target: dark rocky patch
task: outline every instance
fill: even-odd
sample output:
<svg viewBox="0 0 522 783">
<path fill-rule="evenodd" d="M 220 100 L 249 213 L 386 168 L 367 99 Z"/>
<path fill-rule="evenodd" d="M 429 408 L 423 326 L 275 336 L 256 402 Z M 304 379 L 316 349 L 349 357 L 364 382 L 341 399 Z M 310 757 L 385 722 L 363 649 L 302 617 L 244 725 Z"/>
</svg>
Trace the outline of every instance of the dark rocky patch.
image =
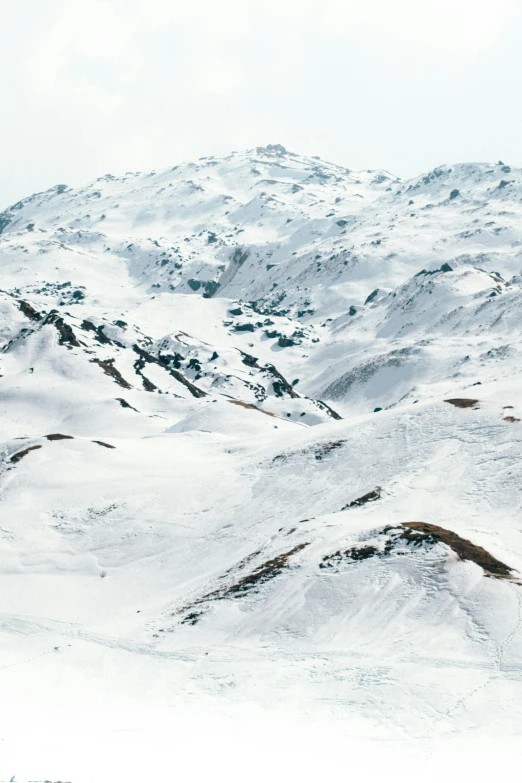
<svg viewBox="0 0 522 783">
<path fill-rule="evenodd" d="M 190 612 L 181 622 L 181 624 L 188 624 L 193 626 L 197 624 L 204 613 L 202 612 Z"/>
<path fill-rule="evenodd" d="M 373 502 L 379 500 L 381 497 L 382 491 L 381 487 L 376 487 L 375 489 L 367 493 L 344 506 L 341 510 L 357 507 L 364 505 L 369 502 Z"/>
<path fill-rule="evenodd" d="M 321 400 L 316 400 L 317 403 L 324 408 L 329 416 L 335 420 L 342 420 L 342 418 L 336 411 L 323 401 Z"/>
<path fill-rule="evenodd" d="M 173 377 L 179 382 L 187 388 L 193 396 L 197 398 L 201 398 L 207 396 L 207 393 L 202 390 L 198 387 L 193 384 L 178 371 L 170 369 L 169 371 L 172 377 Z"/>
<path fill-rule="evenodd" d="M 365 305 L 370 303 L 375 300 L 375 299 L 379 293 L 379 289 L 375 289 L 367 298 L 364 303 Z"/>
<path fill-rule="evenodd" d="M 242 251 L 241 248 L 237 248 L 234 253 L 232 257 L 232 262 L 239 267 L 243 265 L 248 258 L 249 254 L 249 250 Z"/>
<path fill-rule="evenodd" d="M 315 459 L 320 461 L 328 454 L 336 449 L 340 448 L 347 440 L 338 440 L 323 444 L 314 452 Z"/>
<path fill-rule="evenodd" d="M 116 400 L 120 403 L 121 407 L 130 409 L 136 412 L 139 412 L 124 399 L 122 398 L 116 398 Z"/>
<path fill-rule="evenodd" d="M 182 363 L 186 361 L 185 357 L 175 351 L 172 355 L 166 354 L 158 354 L 158 362 L 169 370 L 171 363 L 175 369 L 180 369 L 182 364 Z M 211 361 L 215 360 L 219 356 L 215 351 L 212 357 L 211 356 Z"/>
<path fill-rule="evenodd" d="M 104 447 L 110 449 L 115 449 L 116 447 L 112 445 L 102 441 L 96 440 L 91 441 L 96 444 Z"/>
<path fill-rule="evenodd" d="M 374 545 L 365 545 L 358 547 L 352 547 L 344 551 L 338 551 L 330 555 L 324 556 L 319 566 L 321 568 L 331 568 L 339 565 L 345 558 L 354 561 L 361 561 L 379 554 L 379 550 Z"/>
<path fill-rule="evenodd" d="M 40 445 L 36 445 L 27 448 L 21 451 L 16 453 L 10 457 L 10 463 L 16 464 L 22 459 L 30 452 L 34 450 L 40 449 L 43 447 Z"/>
<path fill-rule="evenodd" d="M 139 351 L 138 358 L 134 364 L 134 368 L 136 372 L 141 378 L 144 389 L 148 392 L 153 392 L 157 390 L 157 386 L 150 381 L 143 373 L 142 371 L 149 359 L 145 357 L 151 356 L 151 363 L 160 363 L 155 358 L 147 352 L 140 349 Z"/>
<path fill-rule="evenodd" d="M 264 369 L 272 375 L 275 379 L 273 385 L 276 396 L 283 397 L 283 390 L 293 399 L 299 398 L 298 394 L 284 377 L 277 369 L 274 365 L 266 365 Z"/>
<path fill-rule="evenodd" d="M 141 372 L 139 373 L 142 379 L 142 382 L 144 390 L 148 392 L 152 392 L 156 391 L 158 387 L 152 382 Z"/>
<path fill-rule="evenodd" d="M 258 364 L 258 359 L 242 351 L 240 351 L 242 358 L 242 363 L 252 368 L 262 369 Z"/>
<path fill-rule="evenodd" d="M 77 339 L 71 326 L 65 322 L 63 318 L 59 316 L 58 311 L 54 310 L 51 310 L 44 320 L 42 324 L 53 324 L 59 333 L 59 345 L 65 345 L 69 350 L 73 347 L 80 347 L 80 344 Z"/>
<path fill-rule="evenodd" d="M 424 269 L 417 273 L 416 273 L 415 277 L 423 276 L 431 276 L 436 274 L 440 272 L 445 273 L 454 271 L 453 269 L 448 263 L 444 263 L 439 269 L 429 270 Z"/>
<path fill-rule="evenodd" d="M 274 392 L 277 397 L 283 397 L 285 392 L 292 398 L 297 399 L 299 396 L 290 383 L 286 379 L 277 369 L 274 365 L 270 364 L 261 367 L 258 363 L 258 359 L 240 350 L 242 361 L 246 366 L 264 371 L 273 376 L 273 386 Z"/>
<path fill-rule="evenodd" d="M 260 315 L 269 316 L 283 317 L 288 315 L 290 309 L 284 309 L 280 310 L 276 309 L 286 297 L 286 293 L 282 291 L 271 299 L 273 301 L 259 300 L 261 301 L 254 300 L 249 302 L 248 304 L 252 309 L 255 312 Z"/>
<path fill-rule="evenodd" d="M 230 575 L 236 572 L 245 568 L 248 564 L 262 553 L 262 549 L 258 549 L 245 557 L 241 561 L 225 571 L 223 575 L 219 579 L 220 581 L 227 580 Z"/>
<path fill-rule="evenodd" d="M 220 283 L 217 281 L 206 281 L 204 291 L 203 298 L 210 298 L 216 293 L 220 286 Z"/>
<path fill-rule="evenodd" d="M 145 363 L 154 363 L 166 370 L 170 375 L 187 388 L 194 397 L 200 398 L 208 395 L 203 391 L 193 384 L 178 371 L 168 368 L 168 357 L 163 357 L 157 358 L 137 345 L 137 344 L 132 346 L 134 351 L 138 354 L 139 358 L 138 362 L 136 362 L 135 367 L 139 364 L 140 374 L 141 372 L 141 368 L 145 366 Z"/>
<path fill-rule="evenodd" d="M 96 359 L 92 359 L 90 363 L 95 363 L 102 368 L 106 375 L 110 377 L 119 385 L 127 389 L 131 389 L 132 387 L 122 376 L 119 372 L 114 365 L 114 359 L 102 360 Z"/>
<path fill-rule="evenodd" d="M 112 341 L 104 334 L 102 326 L 97 327 L 91 322 L 87 320 L 83 320 L 81 326 L 82 329 L 86 331 L 91 331 L 95 333 L 95 339 L 102 344 L 113 345 Z"/>
<path fill-rule="evenodd" d="M 45 436 L 48 441 L 55 441 L 69 439 L 74 439 L 74 437 L 72 436 L 65 435 L 58 433 L 54 433 Z"/>
<path fill-rule="evenodd" d="M 289 568 L 288 561 L 293 555 L 302 550 L 310 544 L 302 543 L 285 553 L 283 553 L 267 561 L 255 569 L 249 574 L 243 577 L 237 582 L 226 589 L 225 593 L 218 597 L 223 598 L 231 596 L 243 595 L 281 574 L 285 569 Z"/>
<path fill-rule="evenodd" d="M 318 445 L 315 449 L 311 447 L 296 451 L 278 454 L 272 458 L 272 462 L 278 463 L 287 461 L 289 459 L 299 456 L 308 456 L 313 455 L 316 460 L 320 461 L 332 451 L 339 448 L 346 443 L 346 439 L 333 441 Z M 299 520 L 302 521 L 309 521 L 307 520 Z M 343 507 L 347 508 L 348 506 Z"/>
<path fill-rule="evenodd" d="M 13 216 L 10 212 L 5 212 L 0 214 L 0 235 L 4 230 L 12 221 Z"/>
<path fill-rule="evenodd" d="M 219 588 L 208 593 L 173 614 L 177 615 L 188 612 L 180 623 L 195 625 L 208 609 L 208 604 L 212 601 L 241 597 L 258 588 L 267 582 L 281 574 L 285 570 L 290 567 L 289 559 L 310 544 L 308 542 L 297 545 L 290 550 L 266 561 L 233 583 Z M 262 553 L 260 549 L 245 558 L 233 568 L 227 570 L 219 580 L 221 581 L 229 578 L 232 573 L 243 569 L 256 557 Z"/>
</svg>

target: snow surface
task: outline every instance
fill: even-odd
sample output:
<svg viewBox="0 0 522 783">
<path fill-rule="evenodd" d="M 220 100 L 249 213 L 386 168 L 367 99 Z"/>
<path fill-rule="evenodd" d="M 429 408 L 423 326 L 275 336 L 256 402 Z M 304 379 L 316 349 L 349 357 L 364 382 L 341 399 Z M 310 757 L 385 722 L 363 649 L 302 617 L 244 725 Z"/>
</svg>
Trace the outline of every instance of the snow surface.
<svg viewBox="0 0 522 783">
<path fill-rule="evenodd" d="M 65 716 L 76 716 L 71 748 L 85 734 L 123 731 L 144 738 L 141 721 L 121 716 L 150 715 L 158 746 L 166 720 L 188 725 L 206 715 L 235 715 L 239 725 L 282 714 L 281 727 L 301 718 L 346 733 L 352 741 L 402 742 L 519 739 L 522 714 L 522 546 L 520 510 L 522 420 L 522 171 L 499 163 L 444 166 L 408 182 L 382 171 L 354 172 L 271 145 L 220 159 L 207 158 L 158 173 L 106 176 L 76 191 L 61 185 L 17 203 L 0 215 L 0 459 L 0 691 L 4 714 L 0 780 L 27 766 L 27 776 L 91 781 L 73 760 L 59 771 L 60 759 L 19 760 L 29 717 L 63 733 Z M 441 541 L 396 538 L 408 522 L 424 522 L 454 532 L 510 568 L 509 578 L 497 578 Z M 466 408 L 447 403 L 450 399 L 473 400 Z M 378 488 L 370 503 L 353 503 Z"/>
</svg>

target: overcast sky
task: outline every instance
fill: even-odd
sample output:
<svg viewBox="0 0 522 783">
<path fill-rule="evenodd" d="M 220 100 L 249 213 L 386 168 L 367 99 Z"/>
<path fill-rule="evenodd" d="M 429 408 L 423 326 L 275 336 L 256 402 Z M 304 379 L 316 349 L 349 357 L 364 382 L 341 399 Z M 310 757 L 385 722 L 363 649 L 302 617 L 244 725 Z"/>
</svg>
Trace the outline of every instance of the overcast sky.
<svg viewBox="0 0 522 783">
<path fill-rule="evenodd" d="M 74 186 L 106 173 L 157 169 L 202 156 L 278 142 L 293 151 L 319 156 L 351 168 L 386 168 L 402 176 L 412 176 L 444 162 L 501 159 L 514 165 L 522 165 L 522 3 L 518 0 L 20 0 L 3 4 L 0 31 L 0 140 L 1 150 L 0 209 L 22 197 L 61 182 Z"/>
</svg>

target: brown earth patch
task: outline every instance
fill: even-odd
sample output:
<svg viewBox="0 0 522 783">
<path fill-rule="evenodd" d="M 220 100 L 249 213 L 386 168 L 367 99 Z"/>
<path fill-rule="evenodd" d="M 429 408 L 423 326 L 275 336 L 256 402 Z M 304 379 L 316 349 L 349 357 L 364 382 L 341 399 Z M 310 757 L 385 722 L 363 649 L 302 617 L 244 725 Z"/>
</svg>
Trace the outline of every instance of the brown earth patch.
<svg viewBox="0 0 522 783">
<path fill-rule="evenodd" d="M 22 313 L 29 319 L 33 321 L 39 321 L 42 319 L 42 315 L 37 311 L 28 303 L 20 299 L 19 303 L 19 308 Z"/>
<path fill-rule="evenodd" d="M 215 600 L 222 600 L 227 598 L 240 597 L 254 590 L 277 576 L 290 567 L 289 559 L 309 545 L 309 541 L 295 546 L 290 550 L 266 561 L 248 574 L 240 578 L 233 584 L 219 588 L 206 594 L 175 613 L 182 614 L 189 612 L 180 623 L 195 625 L 207 610 L 203 605 Z M 242 568 L 246 565 L 256 556 L 260 554 L 260 549 L 245 558 L 236 566 L 226 572 L 222 579 L 229 575 L 238 568 Z"/>
<path fill-rule="evenodd" d="M 249 409 L 251 409 L 272 417 L 276 417 L 276 414 L 272 413 L 273 412 L 266 411 L 251 404 L 238 400 L 229 400 L 230 403 L 236 405 Z"/>
<path fill-rule="evenodd" d="M 448 403 L 456 407 L 461 408 L 472 408 L 476 406 L 479 401 L 475 399 L 467 398 L 451 398 L 453 399 L 444 400 L 444 402 Z"/>
<path fill-rule="evenodd" d="M 339 565 L 346 559 L 352 562 L 359 561 L 374 557 L 381 558 L 392 554 L 401 555 L 409 554 L 400 546 L 403 542 L 418 547 L 425 545 L 433 546 L 439 543 L 445 544 L 461 561 L 472 561 L 482 568 L 487 577 L 516 581 L 520 584 L 513 576 L 513 569 L 500 561 L 483 548 L 449 530 L 432 524 L 421 522 L 410 522 L 386 527 L 377 532 L 377 544 L 365 543 L 325 556 L 319 565 L 320 568 L 331 568 Z"/>
<path fill-rule="evenodd" d="M 521 419 L 513 416 L 507 416 L 503 418 L 504 421 L 512 423 L 517 423 L 521 421 Z"/>
<path fill-rule="evenodd" d="M 141 372 L 139 373 L 142 379 L 143 386 L 145 391 L 150 392 L 156 391 L 158 387 L 152 382 Z"/>
<path fill-rule="evenodd" d="M 258 549 L 245 557 L 241 561 L 225 571 L 223 575 L 218 579 L 225 580 L 232 574 L 243 569 L 254 559 L 261 554 L 262 550 Z"/>
<path fill-rule="evenodd" d="M 486 575 L 496 578 L 510 579 L 513 569 L 497 559 L 483 548 L 460 536 L 453 532 L 438 526 L 421 522 L 402 523 L 402 527 L 406 529 L 400 537 L 416 544 L 424 542 L 433 543 L 441 542 L 450 547 L 458 556 L 462 560 L 469 560 L 476 563 L 485 571 Z"/>
<path fill-rule="evenodd" d="M 287 552 L 269 560 L 259 566 L 251 573 L 243 577 L 235 584 L 227 588 L 226 593 L 219 598 L 224 598 L 231 595 L 243 594 L 279 575 L 285 569 L 289 567 L 288 562 L 289 558 L 309 545 L 308 543 L 302 543 Z"/>
</svg>

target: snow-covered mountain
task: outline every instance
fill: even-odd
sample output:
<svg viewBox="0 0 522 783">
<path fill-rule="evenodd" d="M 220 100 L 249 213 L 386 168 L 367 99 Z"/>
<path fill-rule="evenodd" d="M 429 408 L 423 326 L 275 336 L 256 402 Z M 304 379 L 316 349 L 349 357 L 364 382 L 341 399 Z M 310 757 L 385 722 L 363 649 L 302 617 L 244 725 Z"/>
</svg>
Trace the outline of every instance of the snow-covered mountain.
<svg viewBox="0 0 522 783">
<path fill-rule="evenodd" d="M 296 707 L 353 721 L 353 732 L 378 737 L 517 733 L 522 705 L 522 545 L 520 510 L 522 418 L 522 170 L 500 164 L 458 164 L 405 182 L 385 171 L 355 172 L 272 145 L 222 158 L 207 158 L 160 172 L 105 176 L 78 190 L 59 185 L 15 204 L 0 214 L 0 405 L 2 430 L 0 488 L 0 617 L 2 701 L 68 705 L 130 702 L 156 707 L 205 700 Z"/>
</svg>

